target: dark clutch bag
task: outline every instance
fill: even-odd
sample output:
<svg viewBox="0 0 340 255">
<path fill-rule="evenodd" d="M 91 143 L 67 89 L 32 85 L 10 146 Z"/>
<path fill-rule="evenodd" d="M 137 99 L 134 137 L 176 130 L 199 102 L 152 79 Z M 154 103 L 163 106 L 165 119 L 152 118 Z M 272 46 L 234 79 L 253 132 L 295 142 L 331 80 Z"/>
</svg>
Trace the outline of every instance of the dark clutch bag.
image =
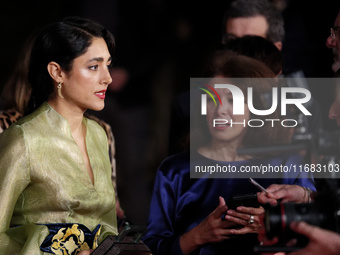
<svg viewBox="0 0 340 255">
<path fill-rule="evenodd" d="M 146 230 L 146 226 L 136 226 L 127 224 L 118 236 L 109 236 L 90 254 L 93 255 L 148 255 L 152 255 L 150 249 L 140 240 L 142 235 Z"/>
</svg>

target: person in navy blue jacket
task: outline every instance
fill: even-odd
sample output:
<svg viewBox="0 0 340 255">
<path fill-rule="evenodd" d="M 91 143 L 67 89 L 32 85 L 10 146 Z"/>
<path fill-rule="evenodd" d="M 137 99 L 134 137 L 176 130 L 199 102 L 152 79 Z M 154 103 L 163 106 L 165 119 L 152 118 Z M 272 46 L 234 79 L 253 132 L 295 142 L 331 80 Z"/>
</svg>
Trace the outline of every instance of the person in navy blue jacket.
<svg viewBox="0 0 340 255">
<path fill-rule="evenodd" d="M 298 154 L 287 153 L 278 155 L 270 153 L 260 155 L 240 154 L 238 149 L 250 146 L 266 146 L 280 144 L 289 141 L 291 130 L 278 125 L 274 127 L 267 125 L 258 129 L 240 125 L 229 126 L 230 121 L 237 123 L 254 118 L 254 114 L 250 112 L 246 101 L 244 105 L 245 111 L 243 115 L 233 115 L 233 99 L 230 91 L 225 88 L 215 89 L 222 103 L 216 105 L 212 100 L 208 100 L 206 116 L 201 116 L 201 125 L 197 125 L 198 130 L 192 130 L 191 142 L 195 145 L 188 151 L 173 155 L 164 160 L 157 172 L 150 209 L 147 231 L 142 240 L 156 254 L 253 254 L 253 247 L 258 244 L 257 236 L 261 225 L 260 217 L 264 212 L 263 207 L 250 207 L 240 206 L 230 209 L 229 202 L 233 196 L 248 194 L 255 194 L 260 190 L 250 183 L 247 178 L 240 178 L 236 173 L 240 171 L 255 166 L 266 166 L 277 167 L 298 165 L 303 163 L 302 157 Z M 266 65 L 257 60 L 228 51 L 218 51 L 213 57 L 209 64 L 212 77 L 274 78 L 274 74 Z M 297 200 L 308 201 L 307 189 L 315 190 L 312 176 L 304 173 L 292 172 L 274 176 L 275 178 L 259 178 L 255 179 L 265 188 L 273 184 L 287 184 L 296 191 Z M 199 178 L 191 178 L 192 165 L 201 166 L 204 172 L 204 166 L 218 166 L 225 169 L 229 168 L 236 169 L 235 173 L 229 172 L 225 174 L 224 178 L 214 178 L 208 171 Z M 266 109 L 263 104 L 262 95 L 272 89 L 270 83 L 262 82 L 253 87 L 253 104 L 256 109 Z M 212 119 L 228 119 L 228 123 L 213 125 Z M 265 118 L 279 118 L 277 111 Z M 246 91 L 248 85 L 240 84 L 241 91 Z M 257 119 L 264 117 L 256 115 Z"/>
</svg>

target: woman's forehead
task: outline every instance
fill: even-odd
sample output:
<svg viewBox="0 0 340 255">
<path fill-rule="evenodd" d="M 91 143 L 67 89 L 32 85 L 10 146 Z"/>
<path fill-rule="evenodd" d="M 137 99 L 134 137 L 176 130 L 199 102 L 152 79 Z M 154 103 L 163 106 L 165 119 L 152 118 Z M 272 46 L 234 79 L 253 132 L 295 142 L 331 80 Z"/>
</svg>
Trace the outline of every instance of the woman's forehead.
<svg viewBox="0 0 340 255">
<path fill-rule="evenodd" d="M 225 88 L 217 88 L 215 89 L 219 94 L 228 95 L 232 95 L 231 91 L 229 89 Z"/>
</svg>

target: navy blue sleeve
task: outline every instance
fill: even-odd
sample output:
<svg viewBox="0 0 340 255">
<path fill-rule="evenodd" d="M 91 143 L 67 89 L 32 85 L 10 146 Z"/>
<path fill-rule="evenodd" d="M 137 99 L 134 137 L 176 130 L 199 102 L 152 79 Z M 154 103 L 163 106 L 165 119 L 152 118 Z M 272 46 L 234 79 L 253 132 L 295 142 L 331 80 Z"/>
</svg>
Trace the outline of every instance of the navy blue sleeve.
<svg viewBox="0 0 340 255">
<path fill-rule="evenodd" d="M 150 248 L 153 254 L 182 254 L 179 243 L 179 236 L 176 236 L 173 228 L 175 219 L 176 205 L 176 189 L 177 181 L 175 177 L 172 181 L 160 170 L 158 170 L 156 176 L 151 200 L 147 231 L 143 238 L 144 243 Z"/>
</svg>

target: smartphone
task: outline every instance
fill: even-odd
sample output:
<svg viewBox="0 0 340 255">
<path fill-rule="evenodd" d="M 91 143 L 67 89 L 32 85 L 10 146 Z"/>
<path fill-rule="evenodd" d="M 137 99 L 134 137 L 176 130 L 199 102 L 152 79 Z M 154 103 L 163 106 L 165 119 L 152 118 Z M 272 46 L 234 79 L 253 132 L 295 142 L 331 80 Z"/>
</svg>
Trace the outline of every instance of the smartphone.
<svg viewBox="0 0 340 255">
<path fill-rule="evenodd" d="M 235 209 L 239 206 L 251 207 L 256 208 L 260 207 L 260 204 L 257 199 L 257 194 L 246 194 L 244 195 L 240 195 L 232 197 L 226 204 L 228 207 L 228 209 L 237 210 Z M 227 213 L 226 211 L 221 217 L 222 220 L 226 220 L 225 217 Z"/>
<path fill-rule="evenodd" d="M 260 204 L 257 199 L 257 194 L 244 194 L 246 195 L 241 195 L 232 197 L 227 205 L 229 209 L 237 210 L 235 209 L 239 206 L 252 207 L 256 208 L 260 207 Z"/>
</svg>

